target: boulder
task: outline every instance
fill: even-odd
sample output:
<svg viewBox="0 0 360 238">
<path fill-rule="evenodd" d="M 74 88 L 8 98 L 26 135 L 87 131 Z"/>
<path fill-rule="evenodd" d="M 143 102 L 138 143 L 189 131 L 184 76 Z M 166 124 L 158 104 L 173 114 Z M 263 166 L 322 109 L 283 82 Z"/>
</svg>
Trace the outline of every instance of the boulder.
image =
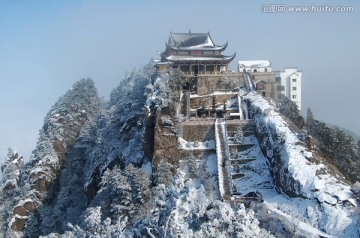
<svg viewBox="0 0 360 238">
<path fill-rule="evenodd" d="M 15 216 L 12 221 L 10 226 L 12 230 L 19 232 L 24 230 L 27 220 L 28 217 L 26 216 Z"/>
</svg>

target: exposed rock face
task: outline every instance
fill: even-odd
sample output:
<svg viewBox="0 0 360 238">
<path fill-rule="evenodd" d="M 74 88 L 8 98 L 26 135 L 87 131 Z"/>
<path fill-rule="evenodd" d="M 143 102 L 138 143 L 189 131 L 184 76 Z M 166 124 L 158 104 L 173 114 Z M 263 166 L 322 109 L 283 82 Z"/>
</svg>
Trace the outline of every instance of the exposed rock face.
<svg viewBox="0 0 360 238">
<path fill-rule="evenodd" d="M 164 109 L 158 108 L 156 112 L 155 130 L 154 139 L 154 153 L 153 168 L 156 168 L 160 161 L 163 160 L 170 163 L 174 164 L 178 164 L 179 155 L 179 151 L 177 148 L 177 138 L 176 134 L 173 130 L 174 126 L 169 124 L 163 123 L 161 118 L 165 116 L 170 116 L 168 110 Z"/>
<path fill-rule="evenodd" d="M 20 176 L 14 176 L 3 185 L 3 192 L 19 196 L 9 203 L 7 213 L 2 210 L 5 199 L 0 196 L 0 217 L 6 217 L 6 225 L 0 218 L 0 226 L 15 236 L 34 237 L 183 237 L 272 237 L 269 233 L 261 229 L 256 218 L 258 213 L 235 204 L 241 199 L 227 203 L 219 201 L 218 172 L 214 119 L 185 121 L 179 106 L 179 88 L 169 86 L 179 84 L 180 80 L 170 73 L 152 78 L 146 73 L 136 70 L 114 90 L 108 103 L 96 113 L 96 102 L 92 102 L 91 94 L 85 90 L 86 96 L 72 92 L 69 98 L 62 97 L 47 116 L 32 161 L 25 166 Z M 225 137 L 231 153 L 228 157 L 233 168 L 229 171 L 234 181 L 244 179 L 236 188 L 243 187 L 247 190 L 256 191 L 261 185 L 264 200 L 263 221 L 271 223 L 279 217 L 274 212 L 280 212 L 279 206 L 283 207 L 282 216 L 290 225 L 306 225 L 304 229 L 324 231 L 337 237 L 352 237 L 340 235 L 354 219 L 346 207 L 353 204 L 347 186 L 328 176 L 325 166 L 312 163 L 313 156 L 297 138 L 295 133 L 286 131 L 290 128 L 261 96 L 252 93 L 244 98 L 252 104 L 251 111 L 256 121 L 248 120 L 227 120 Z M 291 199 L 284 195 L 279 198 L 273 189 L 272 178 L 269 174 L 267 165 L 269 165 L 278 191 L 297 198 Z M 12 162 L 1 169 L 8 170 L 13 163 L 17 171 L 22 167 Z M 76 86 L 70 91 L 91 87 L 85 82 L 80 87 Z M 203 103 L 200 98 L 192 101 L 197 108 Z M 214 98 L 214 102 L 232 98 L 228 96 Z M 209 106 L 213 105 L 212 97 L 205 98 Z M 271 197 L 273 205 L 266 202 L 265 196 Z M 238 194 L 244 198 L 252 194 L 247 192 Z M 291 210 L 301 203 L 306 203 L 302 208 Z M 288 229 L 280 233 L 290 237 Z M 249 173 L 240 173 L 245 166 Z M 281 203 L 286 200 L 296 201 L 293 203 Z M 338 225 L 337 218 L 345 221 Z M 300 163 L 301 170 L 293 166 Z M 266 157 L 262 156 L 259 145 Z"/>
<path fill-rule="evenodd" d="M 250 92 L 245 98 L 251 102 L 251 112 L 255 122 L 257 135 L 261 149 L 268 161 L 269 168 L 275 183 L 277 190 L 286 194 L 290 197 L 298 197 L 315 200 L 322 211 L 321 217 L 327 221 L 318 224 L 320 229 L 325 231 L 329 234 L 339 236 L 354 234 L 354 227 L 358 220 L 354 209 L 357 205 L 356 201 L 349 185 L 343 182 L 338 175 L 333 172 L 324 164 L 318 162 L 322 160 L 315 155 L 305 147 L 305 143 L 301 141 L 295 131 L 291 130 L 289 125 L 279 113 L 275 111 L 274 107 L 265 99 L 258 95 Z M 338 221 L 340 215 L 345 219 Z"/>
<path fill-rule="evenodd" d="M 328 174 L 327 168 L 323 165 L 314 163 L 311 159 L 314 155 L 305 147 L 305 143 L 298 139 L 297 132 L 292 130 L 286 120 L 276 111 L 272 105 L 263 98 L 255 94 L 248 94 L 247 99 L 251 101 L 251 112 L 256 124 L 256 131 L 263 153 L 268 159 L 271 171 L 277 188 L 292 197 L 296 196 L 303 197 L 317 197 L 317 194 L 312 192 L 318 188 L 315 187 L 319 184 L 318 180 L 329 176 L 336 183 L 345 190 L 350 192 L 350 188 Z M 298 171 L 296 169 L 303 164 L 302 170 Z M 304 175 L 308 172 L 310 174 Z M 334 193 L 332 196 L 336 196 Z"/>
<path fill-rule="evenodd" d="M 14 231 L 20 231 L 24 230 L 28 217 L 26 216 L 23 217 L 18 215 L 14 215 L 14 216 L 11 222 L 11 229 Z"/>
<path fill-rule="evenodd" d="M 80 130 L 85 123 L 96 114 L 99 109 L 100 101 L 92 79 L 83 79 L 73 85 L 73 88 L 66 93 L 53 107 L 46 117 L 43 128 L 40 132 L 40 138 L 34 153 L 34 159 L 24 169 L 28 172 L 28 177 L 23 182 L 25 186 L 29 182 L 31 191 L 13 208 L 13 218 L 10 223 L 10 227 L 15 231 L 22 231 L 27 218 L 30 212 L 34 212 L 45 197 L 51 195 L 53 186 L 56 182 L 58 174 L 64 162 L 68 148 L 74 144 Z M 34 191 L 40 193 L 39 200 L 34 199 Z"/>
<path fill-rule="evenodd" d="M 11 221 L 10 222 L 10 226 L 13 231 L 23 231 L 27 222 L 28 216 L 38 208 L 39 204 L 37 200 L 38 199 L 27 199 L 19 202 L 13 209 L 12 214 L 13 212 L 13 217 Z"/>
<path fill-rule="evenodd" d="M 14 207 L 13 212 L 15 214 L 21 216 L 26 216 L 30 213 L 28 212 L 32 212 L 37 208 L 38 204 L 35 201 L 31 200 L 27 200 L 23 202 Z"/>
<path fill-rule="evenodd" d="M 272 134 L 268 132 L 267 124 L 262 124 L 258 121 L 257 128 L 257 137 L 261 143 L 260 143 L 263 154 L 267 156 L 271 170 L 270 171 L 274 180 L 275 185 L 278 190 L 285 193 L 291 197 L 303 197 L 301 189 L 301 185 L 289 173 L 286 163 L 282 157 L 284 156 L 279 148 L 273 148 L 272 143 L 284 144 L 284 141 L 279 141 L 276 134 Z"/>
<path fill-rule="evenodd" d="M 151 161 L 153 157 L 154 147 L 154 136 L 155 130 L 154 132 L 155 126 L 155 115 L 152 115 L 155 113 L 151 113 L 151 111 L 150 107 L 146 106 L 145 107 L 145 129 L 143 145 L 143 150 L 146 157 L 149 161 Z"/>
<path fill-rule="evenodd" d="M 5 181 L 3 186 L 2 189 L 5 190 L 11 190 L 17 187 L 17 185 L 16 181 L 12 180 L 9 180 Z"/>
<path fill-rule="evenodd" d="M 3 185 L 1 189 L 4 191 L 5 190 L 11 190 L 19 186 L 19 180 L 20 170 L 23 165 L 24 161 L 23 162 L 23 157 L 16 152 L 15 152 L 10 149 L 9 150 L 8 155 L 6 160 L 5 161 L 1 166 L 1 171 L 3 174 Z"/>
<path fill-rule="evenodd" d="M 153 83 L 146 86 L 150 89 L 148 93 L 147 108 L 153 108 L 152 114 L 155 114 L 154 123 L 154 153 L 152 163 L 154 171 L 156 169 L 161 160 L 177 165 L 179 161 L 180 153 L 177 147 L 177 137 L 181 132 L 181 127 L 179 124 L 180 119 L 176 117 L 177 113 L 181 108 L 178 104 L 181 93 L 181 86 L 183 82 L 182 72 L 178 71 L 174 71 L 174 72 L 162 74 L 157 76 Z"/>
</svg>

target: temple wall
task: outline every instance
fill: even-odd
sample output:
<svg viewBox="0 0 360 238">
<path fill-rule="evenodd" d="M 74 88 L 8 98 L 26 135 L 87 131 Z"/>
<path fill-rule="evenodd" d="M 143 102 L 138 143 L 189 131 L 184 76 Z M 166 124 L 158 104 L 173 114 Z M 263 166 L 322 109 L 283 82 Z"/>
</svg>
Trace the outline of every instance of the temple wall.
<svg viewBox="0 0 360 238">
<path fill-rule="evenodd" d="M 232 98 L 237 97 L 237 94 L 234 94 L 230 92 L 220 95 L 216 95 L 210 96 L 212 95 L 207 96 L 192 98 L 190 100 L 190 107 L 191 109 L 195 109 L 203 107 L 213 107 L 214 102 L 216 107 L 223 105 L 228 100 Z"/>
<path fill-rule="evenodd" d="M 199 95 L 203 95 L 210 94 L 215 91 L 230 91 L 235 88 L 240 87 L 243 83 L 243 79 L 241 74 L 216 74 L 212 75 L 198 75 L 197 80 L 197 94 Z"/>
<path fill-rule="evenodd" d="M 201 142 L 215 139 L 215 134 L 214 123 L 208 124 L 201 124 L 201 122 L 192 124 L 190 122 L 188 123 L 182 123 L 182 137 L 187 141 L 197 141 Z"/>
</svg>

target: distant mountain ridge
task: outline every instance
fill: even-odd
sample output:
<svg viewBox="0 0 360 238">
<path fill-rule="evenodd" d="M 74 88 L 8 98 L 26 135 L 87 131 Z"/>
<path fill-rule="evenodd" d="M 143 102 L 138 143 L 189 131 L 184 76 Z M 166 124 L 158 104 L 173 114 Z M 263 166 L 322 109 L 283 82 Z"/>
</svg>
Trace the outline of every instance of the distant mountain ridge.
<svg viewBox="0 0 360 238">
<path fill-rule="evenodd" d="M 337 127 L 342 130 L 347 134 L 353 137 L 354 140 L 357 141 L 360 139 L 360 135 L 355 132 L 351 130 L 337 125 L 330 123 L 325 122 L 329 127 L 333 128 Z"/>
</svg>

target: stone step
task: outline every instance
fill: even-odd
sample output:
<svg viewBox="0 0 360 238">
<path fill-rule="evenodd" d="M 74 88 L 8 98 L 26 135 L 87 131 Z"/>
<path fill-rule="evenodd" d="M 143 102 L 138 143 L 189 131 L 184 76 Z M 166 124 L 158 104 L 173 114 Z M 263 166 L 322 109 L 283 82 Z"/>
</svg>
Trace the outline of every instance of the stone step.
<svg viewBox="0 0 360 238">
<path fill-rule="evenodd" d="M 245 174 L 241 173 L 232 173 L 232 175 L 231 173 L 232 179 L 239 179 L 245 177 Z"/>
<path fill-rule="evenodd" d="M 251 162 L 257 160 L 255 159 L 230 159 L 230 161 L 232 165 L 236 164 L 245 165 Z"/>
<path fill-rule="evenodd" d="M 231 174 L 229 174 L 230 169 L 229 156 L 229 150 L 227 142 L 226 130 L 226 124 L 223 122 L 219 123 L 218 119 L 215 125 L 215 135 L 216 133 L 218 139 L 216 140 L 217 146 L 217 154 L 219 174 L 218 176 L 221 176 L 222 184 L 218 184 L 223 188 L 222 194 L 220 194 L 222 199 L 225 200 L 229 200 L 231 195 L 232 190 L 231 187 Z"/>
</svg>

